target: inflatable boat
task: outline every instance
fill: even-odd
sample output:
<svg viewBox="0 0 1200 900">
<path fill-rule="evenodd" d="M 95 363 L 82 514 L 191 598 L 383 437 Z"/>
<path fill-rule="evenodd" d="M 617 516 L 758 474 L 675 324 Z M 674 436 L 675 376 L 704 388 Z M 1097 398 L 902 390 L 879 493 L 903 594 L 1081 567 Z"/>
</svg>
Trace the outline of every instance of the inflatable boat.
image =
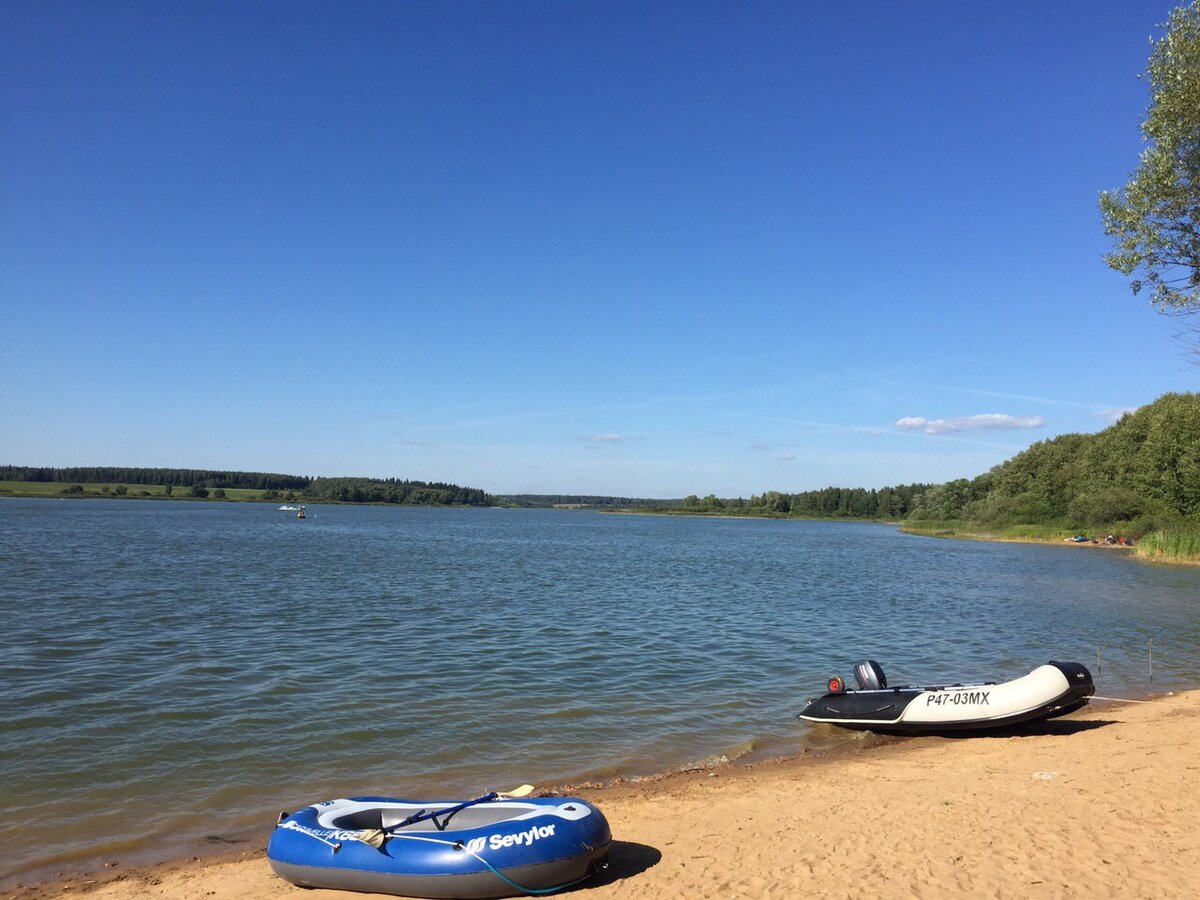
<svg viewBox="0 0 1200 900">
<path fill-rule="evenodd" d="M 375 797 L 328 800 L 282 816 L 268 842 L 267 856 L 277 875 L 299 886 L 386 893 L 429 898 L 490 898 L 548 892 L 577 884 L 605 866 L 611 840 L 608 822 L 597 808 L 578 798 L 509 799 L 494 793 L 469 801 L 421 802 Z"/>
<path fill-rule="evenodd" d="M 847 728 L 893 734 L 938 734 L 1009 726 L 1063 715 L 1084 706 L 1094 691 L 1091 674 L 1082 664 L 1067 662 L 1050 662 L 1015 680 L 1000 683 L 958 684 L 922 687 L 889 687 L 882 668 L 872 659 L 854 667 L 859 690 L 848 690 L 840 676 L 830 677 L 826 694 L 811 700 L 798 717 L 807 722 L 832 724 Z"/>
</svg>

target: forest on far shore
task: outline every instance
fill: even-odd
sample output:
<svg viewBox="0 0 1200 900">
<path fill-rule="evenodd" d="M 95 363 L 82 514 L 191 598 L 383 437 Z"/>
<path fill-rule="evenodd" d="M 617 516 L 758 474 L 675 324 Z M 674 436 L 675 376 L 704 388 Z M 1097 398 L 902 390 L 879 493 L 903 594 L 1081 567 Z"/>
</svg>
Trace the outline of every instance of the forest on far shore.
<svg viewBox="0 0 1200 900">
<path fill-rule="evenodd" d="M 935 535 L 1040 538 L 1113 533 L 1132 540 L 1152 540 L 1148 555 L 1190 559 L 1200 558 L 1200 393 L 1170 393 L 1127 415 L 1108 428 L 1095 434 L 1068 434 L 1042 441 L 980 475 L 939 484 L 913 484 L 879 489 L 835 488 L 795 493 L 769 491 L 746 500 L 691 496 L 657 510 L 669 513 L 815 518 L 852 518 L 903 521 L 906 529 Z"/>
<path fill-rule="evenodd" d="M 986 473 L 941 484 L 913 484 L 879 488 L 830 487 L 802 492 L 769 491 L 747 498 L 689 497 L 667 500 L 581 495 L 491 495 L 482 490 L 448 483 L 393 479 L 308 477 L 281 474 L 179 469 L 89 467 L 63 468 L 0 466 L 0 492 L 19 493 L 3 483 L 33 483 L 47 487 L 40 495 L 97 495 L 427 505 L 561 507 L 680 514 L 885 520 L 906 522 L 906 527 L 931 533 L 984 533 L 1050 537 L 1062 533 L 1112 531 L 1135 539 L 1159 531 L 1200 535 L 1200 393 L 1170 393 L 1124 417 L 1109 428 L 1095 434 L 1067 434 L 1037 443 Z"/>
<path fill-rule="evenodd" d="M 745 499 L 691 496 L 662 506 L 662 511 L 791 517 L 850 518 L 921 521 L 962 521 L 995 528 L 1023 525 L 1045 525 L 1068 529 L 1092 529 L 1119 526 L 1126 532 L 1139 534 L 1184 522 L 1200 523 L 1200 393 L 1171 393 L 1125 416 L 1105 430 L 1092 434 L 1067 434 L 1033 444 L 1013 458 L 972 479 L 959 479 L 940 484 L 915 484 L 875 489 L 833 487 L 795 493 L 771 491 Z"/>
<path fill-rule="evenodd" d="M 162 497 L 201 499 L 275 500 L 325 502 L 485 506 L 496 505 L 496 499 L 480 489 L 446 483 L 396 479 L 310 477 L 281 474 L 214 470 L 108 467 L 40 467 L 0 466 L 0 483 L 46 485 L 40 495 Z M 10 488 L 6 491 L 0 486 L 0 493 L 17 493 Z"/>
</svg>

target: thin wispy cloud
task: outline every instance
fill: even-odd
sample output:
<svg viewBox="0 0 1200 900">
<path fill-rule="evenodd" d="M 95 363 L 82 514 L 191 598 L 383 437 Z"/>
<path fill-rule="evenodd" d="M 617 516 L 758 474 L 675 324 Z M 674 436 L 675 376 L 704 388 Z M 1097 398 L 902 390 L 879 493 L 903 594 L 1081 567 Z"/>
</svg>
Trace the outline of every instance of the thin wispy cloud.
<svg viewBox="0 0 1200 900">
<path fill-rule="evenodd" d="M 942 385 L 940 389 L 997 399 L 1003 399 L 1085 409 L 1096 409 L 1100 404 L 1081 401 L 993 391 L 949 385 Z"/>
<path fill-rule="evenodd" d="M 536 420 L 559 419 L 575 416 L 588 416 L 635 411 L 648 411 L 663 407 L 669 407 L 734 398 L 737 394 L 723 391 L 641 397 L 636 400 L 583 405 L 572 407 L 526 409 L 522 411 L 492 414 L 482 413 L 485 408 L 475 404 L 441 408 L 439 414 L 461 416 L 451 421 L 411 423 L 414 430 L 438 432 L 443 431 L 464 431 L 507 426 Z M 626 437 L 625 441 L 636 441 L 644 438 Z M 387 413 L 373 417 L 377 419 L 388 418 Z"/>
<path fill-rule="evenodd" d="M 873 434 L 879 433 L 877 429 L 869 427 L 797 419 L 785 417 L 771 416 L 723 411 L 719 411 L 717 414 L 738 418 L 789 425 L 806 430 L 824 430 L 836 432 L 849 432 Z M 751 445 L 755 449 L 759 449 L 759 444 Z"/>
<path fill-rule="evenodd" d="M 1089 410 L 1096 416 L 1105 417 L 1107 413 L 1114 411 L 1117 407 L 1106 407 L 1101 403 L 1014 393 L 995 391 L 966 387 L 958 385 L 935 385 L 935 389 L 997 399 Z M 1120 408 L 1124 411 L 1130 411 L 1125 408 Z M 907 384 L 903 387 L 912 387 Z"/>
<path fill-rule="evenodd" d="M 764 452 L 772 450 L 783 451 L 791 450 L 796 448 L 801 445 L 790 443 L 771 443 L 762 441 L 758 441 L 749 445 L 749 449 L 760 452 Z M 779 459 L 785 458 L 781 456 L 775 457 Z M 786 457 L 790 459 L 795 457 Z"/>
<path fill-rule="evenodd" d="M 926 434 L 935 435 L 960 432 L 989 431 L 1002 431 L 1041 428 L 1046 423 L 1042 416 L 1015 416 L 998 413 L 990 413 L 971 416 L 929 419 L 921 416 L 902 417 L 894 424 L 899 428 L 912 431 L 921 431 Z"/>
<path fill-rule="evenodd" d="M 574 436 L 575 439 L 590 444 L 611 444 L 620 443 L 627 440 L 620 435 L 613 433 L 595 433 L 597 434 L 577 435 Z"/>
<path fill-rule="evenodd" d="M 742 413 L 722 412 L 718 414 L 733 417 L 795 426 L 804 432 L 823 431 L 834 433 L 857 434 L 875 437 L 902 435 L 916 439 L 926 439 L 922 435 L 903 430 L 897 431 L 876 426 L 864 426 L 810 421 L 773 416 L 766 416 Z M 1019 446 L 948 434 L 929 432 L 929 436 L 937 440 L 1017 451 L 1024 449 Z M 750 445 L 750 449 L 764 451 L 771 449 L 774 445 L 763 442 L 757 442 Z"/>
</svg>

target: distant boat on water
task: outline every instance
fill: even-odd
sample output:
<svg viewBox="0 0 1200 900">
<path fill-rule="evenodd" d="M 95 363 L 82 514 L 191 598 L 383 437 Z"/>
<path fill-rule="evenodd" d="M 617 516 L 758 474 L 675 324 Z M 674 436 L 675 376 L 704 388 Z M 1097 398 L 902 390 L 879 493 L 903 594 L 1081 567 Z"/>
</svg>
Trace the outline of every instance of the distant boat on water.
<svg viewBox="0 0 1200 900">
<path fill-rule="evenodd" d="M 300 505 L 297 510 L 296 516 L 298 519 L 302 519 L 306 518 L 305 505 Z"/>
<path fill-rule="evenodd" d="M 297 511 L 302 508 L 300 507 L 285 504 L 279 507 L 279 511 Z"/>
</svg>

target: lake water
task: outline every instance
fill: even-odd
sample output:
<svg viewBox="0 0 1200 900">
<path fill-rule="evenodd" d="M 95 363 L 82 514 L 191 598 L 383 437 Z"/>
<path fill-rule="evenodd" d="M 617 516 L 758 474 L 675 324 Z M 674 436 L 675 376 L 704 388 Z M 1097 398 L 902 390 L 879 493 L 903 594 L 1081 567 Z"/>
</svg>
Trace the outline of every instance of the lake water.
<svg viewBox="0 0 1200 900">
<path fill-rule="evenodd" d="M 1052 658 L 1095 664 L 1097 644 L 1104 648 L 1097 693 L 1131 697 L 1200 684 L 1200 570 L 1143 565 L 1113 552 L 1080 548 L 940 541 L 869 524 L 641 517 L 553 511 L 310 506 L 306 521 L 262 504 L 0 499 L 0 882 L 40 877 L 106 860 L 190 853 L 207 842 L 252 834 L 264 841 L 277 811 L 351 793 L 450 798 L 531 781 L 546 784 L 660 772 L 722 760 L 799 752 L 853 738 L 808 730 L 793 717 L 829 676 L 870 655 L 896 682 L 1011 679 Z M 1154 641 L 1154 683 L 1148 681 L 1147 640 Z"/>
</svg>

